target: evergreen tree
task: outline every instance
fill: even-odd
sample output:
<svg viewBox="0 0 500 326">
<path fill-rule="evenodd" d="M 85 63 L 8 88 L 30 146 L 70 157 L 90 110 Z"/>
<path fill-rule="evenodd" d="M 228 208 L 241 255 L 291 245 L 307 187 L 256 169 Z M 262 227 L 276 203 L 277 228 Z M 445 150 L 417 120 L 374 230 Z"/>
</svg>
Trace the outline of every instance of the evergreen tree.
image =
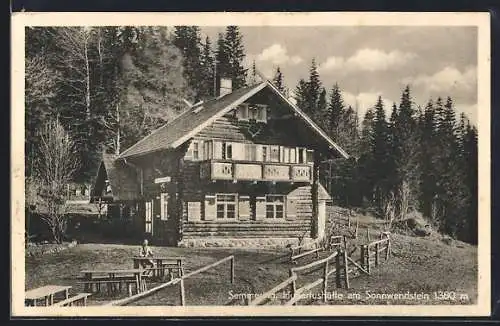
<svg viewBox="0 0 500 326">
<path fill-rule="evenodd" d="M 342 144 L 340 137 L 340 132 L 343 125 L 344 108 L 344 104 L 341 92 L 339 87 L 337 83 L 332 87 L 328 109 L 328 114 L 327 118 L 328 122 L 328 129 L 330 136 L 338 141 Z"/>
<path fill-rule="evenodd" d="M 245 57 L 244 47 L 241 34 L 238 26 L 227 26 L 226 28 L 225 35 L 219 34 L 217 45 L 217 52 L 216 56 L 217 60 L 217 72 L 218 76 L 232 79 L 232 86 L 234 90 L 245 86 L 247 72 L 243 65 L 243 61 Z"/>
<path fill-rule="evenodd" d="M 390 147 L 389 128 L 386 119 L 384 105 L 381 97 L 379 95 L 375 108 L 373 124 L 373 133 L 371 141 L 372 160 L 372 168 L 377 169 L 373 174 L 375 177 L 374 197 L 376 205 L 380 208 L 382 207 L 384 198 L 390 192 L 389 177 L 391 173 L 389 163 Z"/>
<path fill-rule="evenodd" d="M 202 99 L 207 99 L 215 96 L 214 89 L 215 74 L 214 67 L 214 55 L 211 46 L 211 42 L 209 37 L 207 36 L 203 45 L 201 56 L 201 61 L 202 81 L 201 79 L 199 94 Z"/>
<path fill-rule="evenodd" d="M 274 77 L 272 81 L 273 83 L 276 87 L 281 93 L 286 95 L 287 91 L 284 81 L 283 73 L 281 71 L 279 65 L 276 69 L 276 71 Z"/>
<path fill-rule="evenodd" d="M 196 94 L 195 99 L 196 100 L 200 99 L 202 91 L 200 88 L 203 78 L 203 71 L 201 68 L 202 55 L 200 46 L 201 42 L 200 29 L 198 26 L 175 26 L 173 43 L 180 51 L 183 58 L 182 62 L 184 69 L 184 75 L 190 88 L 194 90 Z"/>
</svg>

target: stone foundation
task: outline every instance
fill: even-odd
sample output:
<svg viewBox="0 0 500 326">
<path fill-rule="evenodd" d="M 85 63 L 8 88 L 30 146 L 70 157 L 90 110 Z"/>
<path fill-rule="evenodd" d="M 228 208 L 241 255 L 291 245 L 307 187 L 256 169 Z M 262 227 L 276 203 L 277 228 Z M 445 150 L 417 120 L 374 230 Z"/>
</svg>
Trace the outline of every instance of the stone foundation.
<svg viewBox="0 0 500 326">
<path fill-rule="evenodd" d="M 298 245 L 300 240 L 297 238 L 211 238 L 190 238 L 181 240 L 178 244 L 179 247 L 222 247 L 220 248 L 229 247 L 252 248 L 285 248 L 289 246 Z M 309 243 L 314 239 L 308 238 L 304 238 L 302 243 Z"/>
</svg>

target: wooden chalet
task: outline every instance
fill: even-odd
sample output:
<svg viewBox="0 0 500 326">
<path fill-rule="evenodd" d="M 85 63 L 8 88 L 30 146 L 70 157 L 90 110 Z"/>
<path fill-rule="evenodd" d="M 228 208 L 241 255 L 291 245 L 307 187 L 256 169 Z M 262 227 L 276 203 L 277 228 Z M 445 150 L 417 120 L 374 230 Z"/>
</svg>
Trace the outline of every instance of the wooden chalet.
<svg viewBox="0 0 500 326">
<path fill-rule="evenodd" d="M 199 103 L 144 138 L 117 156 L 105 155 L 98 171 L 92 199 L 116 203 L 126 208 L 121 217 L 133 219 L 139 236 L 150 238 L 155 245 L 196 246 L 219 240 L 249 243 L 273 239 L 293 243 L 299 238 L 321 238 L 324 234 L 326 219 L 326 201 L 331 198 L 319 181 L 319 163 L 326 158 L 348 158 L 348 154 L 342 149 L 302 111 L 291 102 L 267 80 L 254 85 L 235 90 L 221 90 L 222 96 Z"/>
</svg>

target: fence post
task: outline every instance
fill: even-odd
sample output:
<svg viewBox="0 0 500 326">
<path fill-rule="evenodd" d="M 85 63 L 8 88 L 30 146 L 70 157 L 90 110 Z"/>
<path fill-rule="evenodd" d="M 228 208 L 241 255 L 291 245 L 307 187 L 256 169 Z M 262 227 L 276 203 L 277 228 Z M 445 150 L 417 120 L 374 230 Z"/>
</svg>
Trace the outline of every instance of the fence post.
<svg viewBox="0 0 500 326">
<path fill-rule="evenodd" d="M 341 277 L 340 273 L 341 265 L 340 254 L 340 250 L 337 250 L 337 254 L 335 258 L 336 258 L 336 273 L 335 271 L 336 277 L 336 287 L 339 288 L 341 287 Z"/>
<path fill-rule="evenodd" d="M 324 278 L 323 283 L 323 302 L 327 303 L 327 286 L 328 268 L 328 259 L 325 263 L 323 277 Z"/>
<path fill-rule="evenodd" d="M 347 256 L 347 252 L 345 251 L 343 251 L 343 256 L 345 272 L 345 283 L 346 289 L 349 289 L 350 285 L 349 284 L 349 272 Z"/>
<path fill-rule="evenodd" d="M 230 261 L 230 280 L 233 285 L 234 282 L 235 273 L 234 268 L 234 256 L 233 256 Z"/>
<path fill-rule="evenodd" d="M 390 251 L 391 241 L 390 243 L 390 238 L 387 239 L 386 250 L 386 258 L 384 259 L 388 260 L 389 259 Z"/>
<path fill-rule="evenodd" d="M 371 266 L 370 255 L 371 255 L 370 252 L 370 245 L 366 245 L 366 249 L 367 265 L 367 272 L 370 273 Z"/>
<path fill-rule="evenodd" d="M 184 284 L 184 280 L 181 276 L 180 283 L 180 294 L 181 306 L 185 306 L 185 291 Z"/>
<path fill-rule="evenodd" d="M 367 242 L 370 243 L 371 242 L 370 237 L 369 228 L 366 229 L 367 238 Z"/>
<path fill-rule="evenodd" d="M 365 245 L 361 245 L 360 248 L 360 261 L 361 265 L 365 270 L 367 269 L 366 264 L 365 249 Z"/>
<path fill-rule="evenodd" d="M 378 241 L 375 245 L 375 266 L 378 266 L 379 264 L 379 245 Z"/>
<path fill-rule="evenodd" d="M 296 287 L 296 280 L 294 279 L 291 284 L 291 296 L 292 298 L 295 297 Z M 294 274 L 291 268 L 289 271 L 289 277 L 292 277 Z"/>
</svg>

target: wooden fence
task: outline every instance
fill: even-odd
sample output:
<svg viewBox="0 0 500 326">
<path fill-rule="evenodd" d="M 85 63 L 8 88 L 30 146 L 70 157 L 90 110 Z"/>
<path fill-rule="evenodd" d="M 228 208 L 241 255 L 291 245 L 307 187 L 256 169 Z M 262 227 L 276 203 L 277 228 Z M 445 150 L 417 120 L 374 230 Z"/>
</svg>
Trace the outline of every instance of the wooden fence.
<svg viewBox="0 0 500 326">
<path fill-rule="evenodd" d="M 284 303 L 286 305 L 294 305 L 305 297 L 302 296 L 321 284 L 323 301 L 326 302 L 327 298 L 328 278 L 335 273 L 335 281 L 337 289 L 343 287 L 350 288 L 349 279 L 363 274 L 370 275 L 370 270 L 372 265 L 378 266 L 382 263 L 382 259 L 389 260 L 391 249 L 391 241 L 389 232 L 382 232 L 379 240 L 360 246 L 360 259 L 356 260 L 349 256 L 346 250 L 346 244 L 345 237 L 341 236 L 332 236 L 330 239 L 330 248 L 334 244 L 337 250 L 328 257 L 312 262 L 302 266 L 294 267 L 289 270 L 289 278 L 288 278 L 268 291 L 246 303 L 251 306 L 264 304 L 281 291 L 290 288 L 291 298 Z M 309 271 L 317 268 L 322 268 L 323 272 L 323 276 L 297 289 L 296 283 L 300 272 Z M 301 257 L 318 252 L 311 250 L 304 253 Z M 335 261 L 335 268 L 330 268 Z M 359 270 L 360 274 L 354 274 Z"/>
<path fill-rule="evenodd" d="M 289 287 L 291 296 L 289 300 L 285 302 L 285 305 L 294 305 L 304 298 L 304 294 L 306 294 L 317 286 L 322 285 L 322 292 L 323 300 L 326 301 L 327 297 L 328 279 L 332 274 L 336 274 L 336 286 L 341 288 L 343 283 L 347 289 L 349 287 L 347 259 L 347 256 L 343 248 L 333 253 L 327 257 L 302 266 L 291 268 L 289 271 L 289 278 L 277 285 L 272 289 L 257 297 L 253 300 L 248 302 L 248 305 L 261 305 L 268 301 L 279 292 Z M 316 268 L 321 268 L 323 272 L 323 276 L 297 289 L 297 281 L 299 273 L 315 269 Z M 334 264 L 335 268 L 329 268 Z"/>
<path fill-rule="evenodd" d="M 383 254 L 384 261 L 388 260 L 390 256 L 391 246 L 391 241 L 390 236 L 388 232 L 382 232 L 380 240 L 369 243 L 365 245 L 361 245 L 361 254 L 360 263 L 362 267 L 367 274 L 370 274 L 372 264 L 373 265 L 378 266 L 382 263 L 382 259 L 381 254 Z"/>
<path fill-rule="evenodd" d="M 296 263 L 297 259 L 305 257 L 310 255 L 315 254 L 316 258 L 319 258 L 319 252 L 324 249 L 320 246 L 320 245 L 318 241 L 314 241 L 316 242 L 312 242 L 300 245 L 290 247 L 290 260 L 292 263 Z M 303 250 L 307 250 L 308 251 L 303 251 Z M 309 249 L 305 249 L 308 248 L 309 246 Z"/>
<path fill-rule="evenodd" d="M 154 288 L 148 290 L 126 298 L 109 302 L 103 305 L 112 306 L 122 306 L 131 303 L 140 299 L 148 296 L 162 289 L 171 285 L 179 284 L 179 294 L 182 307 L 186 305 L 185 298 L 185 293 L 184 280 L 195 275 L 215 267 L 228 261 L 230 262 L 230 282 L 234 284 L 235 272 L 234 273 L 235 264 L 234 255 L 231 255 L 213 263 L 186 274 L 181 277 L 176 278 L 168 282 L 162 284 Z"/>
</svg>

